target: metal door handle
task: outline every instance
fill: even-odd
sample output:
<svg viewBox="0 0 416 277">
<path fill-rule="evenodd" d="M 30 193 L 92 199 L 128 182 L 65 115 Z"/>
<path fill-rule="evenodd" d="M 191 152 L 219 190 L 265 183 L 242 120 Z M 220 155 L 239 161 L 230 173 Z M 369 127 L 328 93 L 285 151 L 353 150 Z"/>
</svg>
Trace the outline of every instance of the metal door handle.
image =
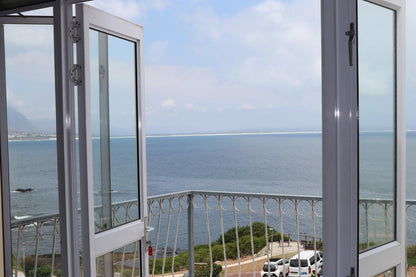
<svg viewBox="0 0 416 277">
<path fill-rule="evenodd" d="M 348 42 L 349 54 L 349 65 L 352 66 L 353 66 L 353 48 L 355 37 L 355 32 L 354 23 L 350 23 L 350 30 L 345 33 L 349 38 Z"/>
</svg>

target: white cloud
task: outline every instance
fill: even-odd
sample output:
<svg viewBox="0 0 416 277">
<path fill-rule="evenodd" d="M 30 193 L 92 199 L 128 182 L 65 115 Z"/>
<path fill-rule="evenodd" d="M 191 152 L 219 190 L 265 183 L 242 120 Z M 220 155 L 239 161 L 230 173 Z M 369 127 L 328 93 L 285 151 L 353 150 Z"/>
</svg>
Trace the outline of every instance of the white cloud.
<svg viewBox="0 0 416 277">
<path fill-rule="evenodd" d="M 126 19 L 131 20 L 135 19 L 141 16 L 143 12 L 143 9 L 140 4 L 141 2 L 134 0 L 103 0 L 99 1 L 95 1 L 91 2 L 91 5 L 108 12 Z"/>
<path fill-rule="evenodd" d="M 205 112 L 208 110 L 203 106 L 198 104 L 192 103 L 185 103 L 184 106 L 185 109 L 193 111 L 201 112 Z"/>
<path fill-rule="evenodd" d="M 23 101 L 20 99 L 13 93 L 7 88 L 6 89 L 7 101 L 10 105 L 19 110 L 24 108 L 24 101 Z"/>
<path fill-rule="evenodd" d="M 208 1 L 193 1 L 194 6 L 187 10 L 189 14 L 181 13 L 180 17 L 188 32 L 183 34 L 186 42 L 186 52 L 181 52 L 174 58 L 166 56 L 170 53 L 165 50 L 168 43 L 158 41 L 148 49 L 156 52 L 151 61 L 160 58 L 166 62 L 146 66 L 146 96 L 148 105 L 158 106 L 168 98 L 175 99 L 175 111 L 188 110 L 193 111 L 198 110 L 197 103 L 203 103 L 203 108 L 214 116 L 220 116 L 225 123 L 225 117 L 239 117 L 246 111 L 255 111 L 263 116 L 255 117 L 260 125 L 278 129 L 276 120 L 270 120 L 273 116 L 290 119 L 282 121 L 287 125 L 305 121 L 302 126 L 307 126 L 312 120 L 311 127 L 320 126 L 321 94 L 320 2 L 316 0 L 295 0 L 289 1 L 265 0 L 235 12 L 214 10 L 215 5 Z"/>
<path fill-rule="evenodd" d="M 176 103 L 174 99 L 170 98 L 167 99 L 160 103 L 160 107 L 165 110 L 171 110 L 175 108 L 176 107 Z"/>
<path fill-rule="evenodd" d="M 147 106 L 145 107 L 146 113 L 152 113 L 154 110 L 155 109 L 151 106 Z"/>
<path fill-rule="evenodd" d="M 53 28 L 52 25 L 35 25 L 37 26 L 30 25 L 8 24 L 5 27 L 5 37 L 6 51 L 10 46 L 10 49 L 17 46 L 22 47 L 41 47 L 44 49 L 53 47 Z M 51 55 L 53 55 L 53 48 L 51 50 Z"/>
<path fill-rule="evenodd" d="M 20 79 L 27 79 L 39 81 L 39 80 L 50 83 L 54 83 L 54 60 L 53 53 L 47 53 L 43 51 L 28 51 L 26 52 L 22 52 L 14 56 L 6 56 L 6 64 L 7 70 L 13 72 L 10 75 L 20 76 Z"/>
<path fill-rule="evenodd" d="M 145 17 L 149 11 L 154 10 L 158 11 L 162 11 L 166 9 L 170 4 L 172 0 L 110 0 L 91 1 L 92 5 L 98 8 L 123 18 L 131 21 L 135 21 L 139 18 Z"/>
<path fill-rule="evenodd" d="M 166 41 L 157 40 L 152 42 L 151 43 L 147 49 L 147 58 L 148 56 L 147 62 L 150 63 L 157 63 L 163 61 L 165 56 L 165 51 L 169 44 L 169 43 L 170 42 Z"/>
<path fill-rule="evenodd" d="M 254 107 L 252 105 L 248 104 L 244 104 L 240 106 L 239 109 L 244 110 L 254 110 Z"/>
<path fill-rule="evenodd" d="M 278 94 L 269 99 L 270 102 L 280 98 L 279 102 L 291 102 L 295 104 L 299 103 L 298 99 L 303 92 L 315 93 L 315 100 L 310 104 L 318 110 L 320 109 L 321 68 L 320 27 L 320 2 L 309 0 L 295 0 L 288 2 L 273 0 L 266 0 L 260 3 L 226 16 L 206 7 L 197 9 L 185 19 L 193 30 L 195 38 L 194 50 L 201 59 L 209 59 L 215 67 L 216 78 L 226 80 L 230 83 L 234 83 L 238 89 L 242 86 L 251 86 L 251 89 L 244 89 L 241 93 L 257 94 L 257 97 L 270 97 L 270 94 Z"/>
</svg>

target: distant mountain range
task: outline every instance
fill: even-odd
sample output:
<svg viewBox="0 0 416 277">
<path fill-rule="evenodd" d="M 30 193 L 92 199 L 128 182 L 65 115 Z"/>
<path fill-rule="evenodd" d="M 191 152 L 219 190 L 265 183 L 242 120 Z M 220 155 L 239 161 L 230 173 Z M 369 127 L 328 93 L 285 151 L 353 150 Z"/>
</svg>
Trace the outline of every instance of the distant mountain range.
<svg viewBox="0 0 416 277">
<path fill-rule="evenodd" d="M 11 132 L 36 132 L 41 131 L 33 125 L 23 114 L 18 111 L 13 107 L 9 105 L 7 108 L 8 109 L 7 116 L 8 126 L 8 130 Z"/>
<path fill-rule="evenodd" d="M 42 119 L 30 120 L 24 115 L 15 108 L 9 105 L 7 114 L 8 118 L 7 117 L 8 123 L 8 128 L 9 132 L 29 132 L 43 134 L 54 134 L 56 129 L 55 122 L 54 120 Z"/>
</svg>

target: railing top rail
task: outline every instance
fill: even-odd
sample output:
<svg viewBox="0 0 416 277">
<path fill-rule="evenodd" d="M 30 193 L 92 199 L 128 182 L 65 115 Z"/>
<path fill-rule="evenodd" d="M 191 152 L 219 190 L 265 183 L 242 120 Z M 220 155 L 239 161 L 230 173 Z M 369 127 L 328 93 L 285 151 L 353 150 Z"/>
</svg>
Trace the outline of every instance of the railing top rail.
<svg viewBox="0 0 416 277">
<path fill-rule="evenodd" d="M 168 198 L 182 196 L 194 195 L 215 196 L 240 197 L 238 198 L 258 198 L 277 199 L 275 198 L 281 199 L 302 200 L 313 201 L 311 200 L 318 201 L 322 201 L 322 196 L 312 196 L 292 195 L 265 193 L 257 193 L 235 192 L 215 191 L 193 190 L 188 190 L 190 191 L 185 191 L 165 194 L 161 195 L 151 196 L 148 197 L 148 201 L 155 201 Z"/>
<path fill-rule="evenodd" d="M 15 219 L 11 220 L 11 228 L 14 228 L 24 225 L 34 224 L 32 223 L 37 222 L 48 221 L 54 219 L 59 219 L 59 214 L 45 214 L 47 215 L 34 216 L 28 217 L 21 219 Z"/>
<path fill-rule="evenodd" d="M 233 197 L 245 199 L 250 198 L 278 199 L 304 201 L 315 201 L 319 202 L 323 200 L 321 196 L 311 196 L 293 195 L 265 193 L 253 193 L 235 192 L 215 191 L 193 190 L 189 190 L 185 191 L 169 193 L 160 195 L 150 196 L 147 198 L 149 203 L 162 200 L 193 195 L 194 196 L 212 196 Z M 11 227 L 16 228 L 23 225 L 28 225 L 37 222 L 47 221 L 52 219 L 59 218 L 59 214 L 49 214 L 45 215 L 35 216 L 22 219 L 13 219 L 11 223 Z M 366 198 L 364 199 L 360 199 L 361 204 L 369 203 L 370 204 L 376 203 L 381 204 L 389 204 L 393 201 L 391 199 L 373 198 Z M 129 200 L 121 202 L 113 203 L 113 206 L 118 206 L 137 202 L 137 200 Z M 416 206 L 416 200 L 410 199 L 406 201 L 407 207 Z M 100 209 L 100 206 L 95 206 L 95 209 Z"/>
</svg>

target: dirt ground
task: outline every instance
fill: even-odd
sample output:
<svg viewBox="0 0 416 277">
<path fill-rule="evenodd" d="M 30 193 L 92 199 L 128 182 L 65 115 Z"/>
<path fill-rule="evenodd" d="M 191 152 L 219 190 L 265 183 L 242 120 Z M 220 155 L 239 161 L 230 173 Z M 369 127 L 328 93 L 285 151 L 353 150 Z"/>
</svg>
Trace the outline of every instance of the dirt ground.
<svg viewBox="0 0 416 277">
<path fill-rule="evenodd" d="M 414 267 L 410 267 L 408 268 L 407 277 L 416 277 L 416 266 L 412 266 Z"/>
</svg>

